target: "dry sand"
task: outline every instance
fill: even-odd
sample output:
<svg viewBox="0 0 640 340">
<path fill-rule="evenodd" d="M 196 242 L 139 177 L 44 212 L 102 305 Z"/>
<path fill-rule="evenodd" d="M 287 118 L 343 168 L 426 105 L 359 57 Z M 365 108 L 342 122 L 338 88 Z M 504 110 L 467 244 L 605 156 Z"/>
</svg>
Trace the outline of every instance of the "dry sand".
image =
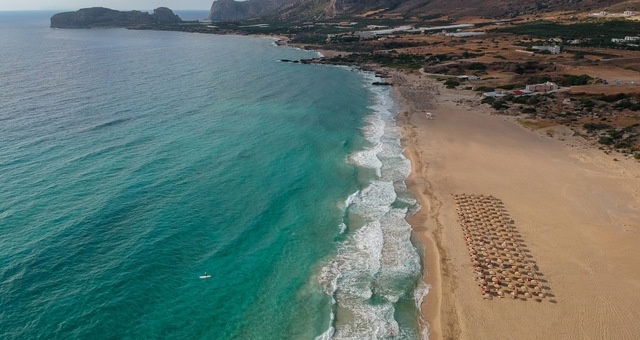
<svg viewBox="0 0 640 340">
<path fill-rule="evenodd" d="M 468 104 L 462 91 L 448 90 L 424 76 L 395 74 L 392 79 L 402 107 L 398 121 L 404 132 L 405 153 L 412 163 L 412 173 L 407 182 L 424 208 L 410 221 L 417 236 L 425 245 L 425 281 L 432 286 L 421 308 L 429 323 L 430 339 L 640 339 L 640 162 L 617 155 L 609 155 L 568 134 L 561 140 L 523 128 L 512 118 L 494 115 L 482 108 Z M 501 200 L 515 224 L 528 251 L 539 267 L 539 279 L 550 295 L 541 301 L 505 298 L 483 299 L 474 271 L 452 194 L 491 195 Z M 426 119 L 426 111 L 433 113 L 433 120 Z"/>
</svg>

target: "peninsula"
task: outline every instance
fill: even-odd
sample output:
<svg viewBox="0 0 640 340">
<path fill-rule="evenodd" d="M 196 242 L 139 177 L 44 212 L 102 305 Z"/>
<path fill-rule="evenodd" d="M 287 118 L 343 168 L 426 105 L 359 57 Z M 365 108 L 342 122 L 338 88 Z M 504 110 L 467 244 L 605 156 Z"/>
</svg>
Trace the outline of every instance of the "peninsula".
<svg viewBox="0 0 640 340">
<path fill-rule="evenodd" d="M 67 12 L 55 14 L 51 18 L 51 28 L 90 28 L 107 27 L 134 28 L 142 26 L 151 28 L 158 25 L 175 24 L 182 22 L 181 18 L 170 9 L 165 7 L 160 7 L 155 9 L 152 14 L 140 11 L 119 11 L 101 7 L 95 7 L 91 8 L 86 8 L 73 12 Z"/>
</svg>

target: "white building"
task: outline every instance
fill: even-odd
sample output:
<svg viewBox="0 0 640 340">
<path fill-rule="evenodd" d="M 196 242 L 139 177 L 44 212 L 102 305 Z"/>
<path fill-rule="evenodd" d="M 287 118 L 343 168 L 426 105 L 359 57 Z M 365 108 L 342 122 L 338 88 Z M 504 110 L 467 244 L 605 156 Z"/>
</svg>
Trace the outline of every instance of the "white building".
<svg viewBox="0 0 640 340">
<path fill-rule="evenodd" d="M 547 82 L 540 84 L 526 85 L 526 89 L 527 91 L 536 92 L 546 92 L 558 90 L 558 85 L 552 82 Z"/>
<path fill-rule="evenodd" d="M 610 40 L 614 43 L 623 44 L 621 43 L 627 44 L 633 42 L 640 41 L 640 37 L 638 36 L 627 36 L 624 38 L 613 38 Z"/>
<path fill-rule="evenodd" d="M 605 17 L 609 15 L 609 13 L 605 11 L 601 11 L 599 12 L 591 13 L 587 16 L 596 17 Z"/>
<path fill-rule="evenodd" d="M 454 33 L 445 33 L 445 36 L 454 37 L 469 37 L 485 35 L 485 32 L 456 32 Z"/>
<path fill-rule="evenodd" d="M 558 45 L 554 45 L 552 46 L 533 46 L 532 49 L 540 51 L 548 51 L 552 53 L 550 54 L 559 54 L 561 50 L 560 46 Z"/>
</svg>

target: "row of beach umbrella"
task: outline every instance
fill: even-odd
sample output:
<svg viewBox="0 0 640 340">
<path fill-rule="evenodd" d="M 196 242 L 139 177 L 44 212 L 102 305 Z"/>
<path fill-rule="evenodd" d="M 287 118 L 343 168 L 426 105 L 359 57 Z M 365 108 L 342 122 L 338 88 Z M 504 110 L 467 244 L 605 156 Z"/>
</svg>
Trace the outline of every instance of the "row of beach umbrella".
<svg viewBox="0 0 640 340">
<path fill-rule="evenodd" d="M 481 291 L 483 298 L 488 299 L 509 297 L 514 299 L 542 301 L 547 295 L 539 279 L 540 274 L 537 265 L 528 251 L 513 221 L 506 210 L 502 201 L 492 196 L 463 194 L 453 194 L 459 220 L 462 227 L 464 239 L 467 245 L 476 280 Z"/>
</svg>

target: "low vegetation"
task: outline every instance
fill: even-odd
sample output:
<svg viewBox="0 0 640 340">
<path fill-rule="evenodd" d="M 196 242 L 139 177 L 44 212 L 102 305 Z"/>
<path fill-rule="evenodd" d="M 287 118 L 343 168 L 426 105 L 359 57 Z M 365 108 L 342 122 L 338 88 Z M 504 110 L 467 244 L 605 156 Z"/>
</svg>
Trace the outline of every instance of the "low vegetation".
<svg viewBox="0 0 640 340">
<path fill-rule="evenodd" d="M 557 93 L 549 93 L 533 95 L 507 95 L 503 97 L 485 97 L 479 102 L 489 105 L 494 109 L 504 114 L 515 115 L 526 115 L 528 120 L 542 122 L 546 121 L 569 126 L 580 131 L 586 137 L 597 142 L 602 146 L 629 155 L 640 153 L 640 123 L 633 123 L 639 119 L 633 119 L 635 110 L 640 110 L 637 106 L 640 101 L 639 95 L 622 94 L 596 95 Z M 508 83 L 506 87 L 511 88 Z"/>
<path fill-rule="evenodd" d="M 369 63 L 374 63 L 382 66 L 403 69 L 418 69 L 424 64 L 424 57 L 417 55 L 398 53 L 354 53 L 344 56 L 337 56 L 326 59 L 326 61 L 333 64 L 354 65 L 361 65 Z"/>
<path fill-rule="evenodd" d="M 637 47 L 621 45 L 617 45 L 610 40 L 613 38 L 622 38 L 626 36 L 636 36 L 640 30 L 640 22 L 621 19 L 595 19 L 587 21 L 569 24 L 564 24 L 547 21 L 539 21 L 513 26 L 495 29 L 494 32 L 506 32 L 521 35 L 526 35 L 539 38 L 552 38 L 561 37 L 565 39 L 580 40 L 577 46 L 590 47 L 611 47 L 621 49 L 638 49 Z"/>
</svg>

